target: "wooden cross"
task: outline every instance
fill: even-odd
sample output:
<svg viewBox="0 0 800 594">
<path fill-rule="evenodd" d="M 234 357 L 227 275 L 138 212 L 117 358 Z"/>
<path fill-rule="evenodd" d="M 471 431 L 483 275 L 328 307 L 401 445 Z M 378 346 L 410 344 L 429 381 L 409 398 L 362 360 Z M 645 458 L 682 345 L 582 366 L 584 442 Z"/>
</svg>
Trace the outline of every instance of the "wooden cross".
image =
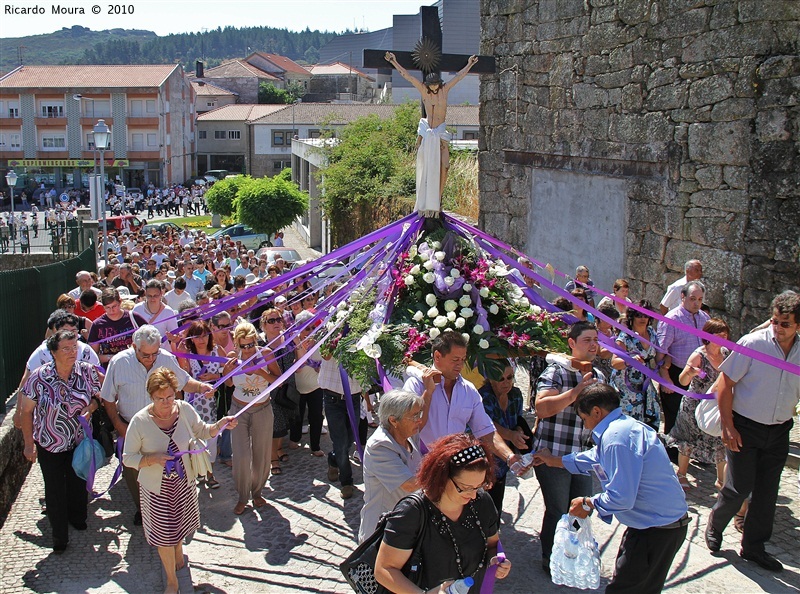
<svg viewBox="0 0 800 594">
<path fill-rule="evenodd" d="M 424 6 L 420 8 L 421 18 L 421 40 L 427 46 L 438 52 L 438 63 L 432 68 L 426 68 L 415 61 L 414 52 L 406 51 L 393 51 L 399 64 L 408 70 L 422 70 L 424 79 L 425 75 L 434 72 L 438 74 L 442 72 L 456 72 L 465 67 L 470 56 L 457 54 L 442 54 L 442 33 L 437 6 Z M 363 54 L 363 66 L 367 68 L 388 69 L 394 68 L 385 59 L 386 49 L 376 50 L 364 49 Z M 492 73 L 496 71 L 494 56 L 478 56 L 478 62 L 470 69 L 470 74 Z"/>
</svg>

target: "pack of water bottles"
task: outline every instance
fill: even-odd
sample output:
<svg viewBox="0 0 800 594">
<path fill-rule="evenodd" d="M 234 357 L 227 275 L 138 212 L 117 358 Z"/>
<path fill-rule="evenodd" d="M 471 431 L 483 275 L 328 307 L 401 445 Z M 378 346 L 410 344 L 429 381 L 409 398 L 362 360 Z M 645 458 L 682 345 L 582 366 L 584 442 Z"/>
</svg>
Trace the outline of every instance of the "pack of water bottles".
<svg viewBox="0 0 800 594">
<path fill-rule="evenodd" d="M 550 559 L 551 579 L 555 584 L 582 589 L 597 589 L 600 584 L 600 554 L 598 545 L 593 535 L 589 518 L 582 519 L 571 515 L 565 514 L 558 523 L 556 528 L 553 547 Z"/>
</svg>

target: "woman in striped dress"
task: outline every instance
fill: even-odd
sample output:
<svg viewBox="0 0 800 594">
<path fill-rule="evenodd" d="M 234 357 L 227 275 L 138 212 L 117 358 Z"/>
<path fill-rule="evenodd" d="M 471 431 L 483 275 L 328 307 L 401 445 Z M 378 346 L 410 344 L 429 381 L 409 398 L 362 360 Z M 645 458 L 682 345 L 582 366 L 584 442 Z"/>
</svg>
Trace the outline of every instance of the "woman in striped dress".
<svg viewBox="0 0 800 594">
<path fill-rule="evenodd" d="M 152 402 L 132 418 L 125 437 L 123 464 L 139 470 L 138 480 L 140 485 L 143 523 L 146 540 L 151 545 L 157 547 L 167 578 L 165 593 L 178 593 L 177 571 L 184 568 L 183 539 L 199 527 L 199 506 L 194 477 L 186 473 L 188 455 L 174 456 L 180 452 L 187 451 L 191 437 L 206 439 L 216 437 L 222 425 L 228 422 L 230 427 L 236 427 L 236 419 L 227 416 L 214 424 L 204 423 L 192 406 L 175 398 L 178 382 L 174 371 L 162 367 L 154 371 L 148 379 L 146 387 Z"/>
</svg>

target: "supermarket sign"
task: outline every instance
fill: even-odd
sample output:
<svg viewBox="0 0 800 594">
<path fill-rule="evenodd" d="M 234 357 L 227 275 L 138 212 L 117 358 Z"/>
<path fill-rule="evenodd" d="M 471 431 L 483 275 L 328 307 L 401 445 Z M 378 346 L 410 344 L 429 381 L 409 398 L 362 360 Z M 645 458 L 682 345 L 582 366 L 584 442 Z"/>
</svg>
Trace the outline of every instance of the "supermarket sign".
<svg viewBox="0 0 800 594">
<path fill-rule="evenodd" d="M 9 160 L 9 167 L 74 167 L 78 168 L 87 167 L 94 167 L 94 160 L 78 159 L 23 159 L 21 160 Z M 129 167 L 129 160 L 125 159 L 107 159 L 104 163 L 106 167 Z"/>
</svg>

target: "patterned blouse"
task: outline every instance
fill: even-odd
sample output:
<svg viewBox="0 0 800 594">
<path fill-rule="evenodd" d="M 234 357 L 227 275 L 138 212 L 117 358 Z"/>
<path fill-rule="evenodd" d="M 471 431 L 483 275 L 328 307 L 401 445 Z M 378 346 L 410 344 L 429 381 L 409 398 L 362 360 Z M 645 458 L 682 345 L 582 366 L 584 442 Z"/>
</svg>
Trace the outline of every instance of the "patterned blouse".
<svg viewBox="0 0 800 594">
<path fill-rule="evenodd" d="M 91 364 L 76 360 L 68 380 L 64 381 L 56 371 L 54 362 L 47 363 L 33 371 L 22 392 L 35 403 L 33 429 L 34 440 L 45 449 L 52 453 L 68 452 L 75 448 L 83 432 L 78 420 L 79 412 L 91 402 L 91 398 L 100 392 L 100 380 L 97 371 Z"/>
</svg>

